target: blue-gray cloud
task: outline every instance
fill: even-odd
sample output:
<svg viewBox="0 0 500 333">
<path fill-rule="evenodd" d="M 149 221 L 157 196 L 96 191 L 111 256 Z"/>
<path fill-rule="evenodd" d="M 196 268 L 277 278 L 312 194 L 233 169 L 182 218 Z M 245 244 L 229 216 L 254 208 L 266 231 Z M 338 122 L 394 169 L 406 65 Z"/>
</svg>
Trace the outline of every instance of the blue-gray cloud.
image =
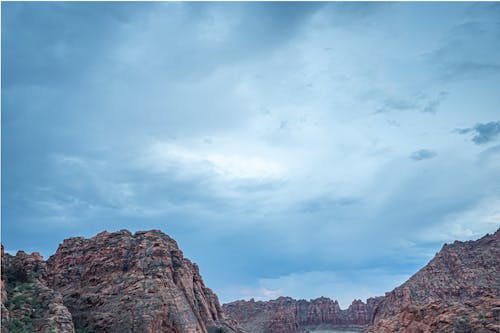
<svg viewBox="0 0 500 333">
<path fill-rule="evenodd" d="M 341 282 L 360 271 L 381 268 L 390 279 L 412 273 L 427 261 L 445 240 L 473 238 L 490 229 L 500 191 L 497 151 L 462 144 L 450 130 L 494 118 L 499 106 L 496 88 L 500 83 L 498 71 L 474 68 L 471 75 L 446 75 L 451 67 L 471 63 L 497 65 L 498 43 L 490 43 L 495 34 L 497 15 L 485 4 L 460 4 L 224 3 L 2 3 L 2 241 L 7 248 L 52 253 L 63 238 L 76 235 L 90 236 L 102 230 L 160 228 L 176 239 L 187 256 L 198 262 L 205 280 L 226 301 L 245 296 L 233 286 L 259 287 L 259 281 L 269 283 L 318 278 L 316 272 L 337 272 Z M 495 139 L 495 127 L 462 129 L 482 141 Z M 434 151 L 445 157 L 418 165 L 407 155 L 417 147 L 433 147 L 413 153 L 417 160 L 432 157 Z M 363 275 L 353 288 L 370 285 Z M 304 295 L 318 292 L 304 286 Z"/>
<path fill-rule="evenodd" d="M 435 151 L 426 149 L 422 149 L 420 150 L 415 151 L 410 155 L 410 159 L 414 160 L 415 161 L 420 161 L 428 159 L 431 159 L 437 156 L 437 154 Z"/>
<path fill-rule="evenodd" d="M 403 98 L 405 97 L 388 97 L 382 101 L 382 105 L 377 111 L 377 113 L 380 113 L 392 111 L 415 111 L 432 114 L 436 114 L 440 105 L 445 99 L 448 92 L 442 91 L 434 96 L 428 96 L 424 94 L 420 93 L 414 96 Z"/>
<path fill-rule="evenodd" d="M 474 127 L 468 128 L 461 128 L 454 130 L 459 134 L 465 134 L 472 133 L 476 134 L 471 138 L 474 143 L 479 145 L 488 143 L 497 140 L 500 136 L 500 121 L 492 121 L 485 123 L 477 123 Z"/>
<path fill-rule="evenodd" d="M 499 9 L 498 4 L 490 6 L 479 6 L 471 5 L 464 8 L 466 14 L 463 21 L 452 26 L 442 38 L 440 47 L 432 51 L 427 54 L 427 59 L 436 70 L 438 77 L 445 81 L 470 80 L 480 79 L 485 77 L 498 75 L 500 70 L 500 63 L 498 60 L 496 47 L 492 45 L 498 39 L 498 22 L 494 15 L 498 15 Z"/>
</svg>

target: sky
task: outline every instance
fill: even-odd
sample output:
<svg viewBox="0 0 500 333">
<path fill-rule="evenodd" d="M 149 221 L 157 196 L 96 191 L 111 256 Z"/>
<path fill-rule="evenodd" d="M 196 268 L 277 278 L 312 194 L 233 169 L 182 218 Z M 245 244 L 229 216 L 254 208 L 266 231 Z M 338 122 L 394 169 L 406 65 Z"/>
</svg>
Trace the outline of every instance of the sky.
<svg viewBox="0 0 500 333">
<path fill-rule="evenodd" d="M 476 239 L 500 227 L 500 8 L 498 3 L 93 3 L 2 3 L 1 79 L 2 243 L 8 252 L 36 251 L 48 258 L 65 238 L 82 235 L 88 238 L 101 231 L 160 229 L 177 240 L 186 257 L 199 264 L 205 284 L 217 293 L 221 302 L 253 298 L 265 301 L 282 295 L 308 299 L 323 296 L 338 299 L 344 309 L 353 299 L 381 295 L 402 283 L 432 258 L 447 241 Z"/>
</svg>

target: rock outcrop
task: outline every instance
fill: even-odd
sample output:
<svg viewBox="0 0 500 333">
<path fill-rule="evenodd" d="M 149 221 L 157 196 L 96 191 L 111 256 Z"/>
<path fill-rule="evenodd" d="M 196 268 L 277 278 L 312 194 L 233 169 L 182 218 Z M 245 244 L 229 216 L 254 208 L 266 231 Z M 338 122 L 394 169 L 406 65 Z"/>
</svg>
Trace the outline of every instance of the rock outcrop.
<svg viewBox="0 0 500 333">
<path fill-rule="evenodd" d="M 237 301 L 223 305 L 224 312 L 230 317 L 240 323 L 243 328 L 248 332 L 253 333 L 286 333 L 301 332 L 314 329 L 327 329 L 352 328 L 359 329 L 369 324 L 372 316 L 372 310 L 375 303 L 375 299 L 369 299 L 366 304 L 360 300 L 356 300 L 345 310 L 340 309 L 338 302 L 325 297 L 314 299 L 309 301 L 303 300 L 298 300 L 288 297 L 279 297 L 278 299 L 269 301 Z"/>
<path fill-rule="evenodd" d="M 80 237 L 67 239 L 59 247 L 56 253 L 47 260 L 48 285 L 61 293 L 64 301 L 73 316 L 74 323 L 78 326 L 91 328 L 95 332 L 131 332 L 214 333 L 237 332 L 236 324 L 225 319 L 216 295 L 204 285 L 197 266 L 184 257 L 174 240 L 160 231 L 154 230 L 132 234 L 128 231 L 125 230 L 113 233 L 103 232 L 90 239 Z"/>
<path fill-rule="evenodd" d="M 4 248 L 1 244 L 1 268 L 0 283 L 1 293 L 0 304 L 1 326 L 1 331 L 8 331 L 7 327 L 10 320 L 10 315 L 5 303 L 8 301 L 8 296 L 6 288 L 6 279 L 5 275 L 6 265 L 6 258 L 4 252 Z"/>
<path fill-rule="evenodd" d="M 404 332 L 413 333 L 449 332 L 464 333 L 468 332 L 487 333 L 500 333 L 500 229 L 492 235 L 487 235 L 476 241 L 461 242 L 457 241 L 449 245 L 445 244 L 440 252 L 423 268 L 414 275 L 406 282 L 392 291 L 386 294 L 374 308 L 373 323 L 365 332 L 376 333 Z"/>
<path fill-rule="evenodd" d="M 117 333 L 243 333 L 236 322 L 225 318 L 216 295 L 204 285 L 197 266 L 184 258 L 175 241 L 163 233 L 155 230 L 132 234 L 127 230 L 112 233 L 103 232 L 90 239 L 80 237 L 64 240 L 54 255 L 46 262 L 38 253 L 28 254 L 21 251 L 14 256 L 2 253 L 2 303 L 2 332 L 11 333 L 29 332 L 52 333 Z"/>
<path fill-rule="evenodd" d="M 39 253 L 27 254 L 20 250 L 15 257 L 4 253 L 2 248 L 2 300 L 1 304 L 2 316 L 2 332 L 8 333 L 13 332 L 68 333 L 75 333 L 71 314 L 63 303 L 62 295 L 56 291 L 48 287 L 46 281 L 47 276 L 46 265 Z"/>
</svg>

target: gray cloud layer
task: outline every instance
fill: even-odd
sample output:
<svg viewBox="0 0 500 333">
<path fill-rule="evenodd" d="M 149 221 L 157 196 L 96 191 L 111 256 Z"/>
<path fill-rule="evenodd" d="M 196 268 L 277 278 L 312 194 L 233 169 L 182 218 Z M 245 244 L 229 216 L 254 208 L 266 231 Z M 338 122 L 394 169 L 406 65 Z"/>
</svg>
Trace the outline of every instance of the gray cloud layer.
<svg viewBox="0 0 500 333">
<path fill-rule="evenodd" d="M 437 153 L 434 151 L 425 149 L 421 149 L 414 152 L 410 155 L 410 157 L 412 160 L 419 161 L 429 159 L 431 159 L 437 156 Z"/>
<path fill-rule="evenodd" d="M 462 134 L 475 133 L 475 135 L 471 138 L 474 143 L 479 145 L 488 143 L 494 141 L 500 137 L 500 121 L 492 121 L 487 123 L 477 123 L 474 127 L 470 128 L 466 128 L 456 129 L 457 133 Z"/>
<path fill-rule="evenodd" d="M 498 92 L 499 80 L 498 7 L 490 4 L 352 3 L 2 3 L 2 241 L 8 250 L 22 249 L 50 254 L 64 237 L 79 235 L 90 236 L 102 230 L 161 228 L 177 240 L 187 255 L 199 263 L 206 282 L 225 300 L 283 294 L 314 298 L 320 290 L 346 304 L 355 297 L 379 294 L 422 266 L 446 240 L 474 238 L 499 226 L 498 150 L 468 143 L 450 130 L 457 127 L 472 135 L 474 143 L 493 142 L 498 136 Z M 359 272 L 380 272 L 379 287 L 368 275 L 352 280 Z"/>
</svg>

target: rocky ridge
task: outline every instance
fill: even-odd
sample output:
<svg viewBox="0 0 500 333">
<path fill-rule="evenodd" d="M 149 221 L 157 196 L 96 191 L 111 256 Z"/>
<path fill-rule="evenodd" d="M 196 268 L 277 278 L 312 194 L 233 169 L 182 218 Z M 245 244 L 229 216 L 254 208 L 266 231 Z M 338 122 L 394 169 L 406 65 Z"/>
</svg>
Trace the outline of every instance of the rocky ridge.
<svg viewBox="0 0 500 333">
<path fill-rule="evenodd" d="M 81 237 L 66 239 L 46 262 L 37 254 L 27 255 L 20 251 L 15 257 L 7 255 L 2 260 L 3 269 L 2 282 L 8 286 L 2 289 L 2 316 L 2 332 L 24 332 L 16 328 L 20 325 L 29 332 L 71 333 L 76 331 L 101 333 L 125 332 L 212 333 L 233 333 L 242 332 L 235 322 L 225 318 L 216 295 L 204 285 L 197 265 L 184 258 L 175 241 L 160 231 L 154 230 L 132 234 L 126 230 L 112 233 L 103 232 L 89 239 Z M 12 304 L 20 288 L 24 290 L 21 304 Z M 30 309 L 29 304 L 42 304 L 38 313 Z"/>
<path fill-rule="evenodd" d="M 377 300 L 373 298 L 368 299 L 366 304 L 360 300 L 356 300 L 345 310 L 340 309 L 338 302 L 325 297 L 322 297 L 308 301 L 304 300 L 298 300 L 288 297 L 279 297 L 278 299 L 269 301 L 256 301 L 252 299 L 249 301 L 238 301 L 229 303 L 223 305 L 224 312 L 230 317 L 240 323 L 245 330 L 251 333 L 288 333 L 301 332 L 314 329 L 328 329 L 351 328 L 359 329 L 369 324 L 372 316 L 372 310 Z"/>
<path fill-rule="evenodd" d="M 500 229 L 493 234 L 484 236 L 480 240 L 463 242 L 456 241 L 452 244 L 445 244 L 441 250 L 428 264 L 400 286 L 385 295 L 376 305 L 373 311 L 373 325 L 366 329 L 365 333 L 394 332 L 423 333 L 442 332 L 469 333 L 500 333 Z"/>
</svg>

